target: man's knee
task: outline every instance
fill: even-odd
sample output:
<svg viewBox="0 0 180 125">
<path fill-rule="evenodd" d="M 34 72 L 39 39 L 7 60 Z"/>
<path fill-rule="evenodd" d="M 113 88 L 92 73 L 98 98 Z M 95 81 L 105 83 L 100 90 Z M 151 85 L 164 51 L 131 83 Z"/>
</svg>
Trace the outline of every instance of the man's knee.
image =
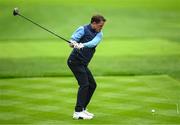
<svg viewBox="0 0 180 125">
<path fill-rule="evenodd" d="M 93 89 L 96 89 L 97 87 L 97 86 L 96 82 L 92 82 L 94 83 L 90 83 L 90 87 Z"/>
<path fill-rule="evenodd" d="M 79 83 L 79 87 L 82 88 L 88 88 L 89 87 L 89 83 Z"/>
</svg>

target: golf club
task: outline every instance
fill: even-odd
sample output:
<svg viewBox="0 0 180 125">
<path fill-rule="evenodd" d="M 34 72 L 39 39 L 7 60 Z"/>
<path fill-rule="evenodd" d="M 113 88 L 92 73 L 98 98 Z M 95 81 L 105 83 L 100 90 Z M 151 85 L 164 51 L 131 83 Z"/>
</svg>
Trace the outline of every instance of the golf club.
<svg viewBox="0 0 180 125">
<path fill-rule="evenodd" d="M 38 24 L 24 16 L 20 14 L 18 8 L 14 8 L 13 13 L 14 16 L 18 16 L 17 15 L 25 19 L 39 27 L 45 30 L 59 38 L 69 43 L 70 43 L 70 41 L 60 36 L 53 32 Z"/>
</svg>

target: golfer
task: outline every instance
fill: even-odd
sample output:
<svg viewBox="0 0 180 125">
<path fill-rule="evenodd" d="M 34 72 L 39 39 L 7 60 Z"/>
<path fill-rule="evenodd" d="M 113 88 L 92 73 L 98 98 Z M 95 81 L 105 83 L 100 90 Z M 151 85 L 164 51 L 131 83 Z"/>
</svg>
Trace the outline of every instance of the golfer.
<svg viewBox="0 0 180 125">
<path fill-rule="evenodd" d="M 90 24 L 82 26 L 81 26 L 72 34 L 71 39 L 70 47 L 74 48 L 73 49 L 68 59 L 67 63 L 69 67 L 74 75 L 78 83 L 79 87 L 77 95 L 77 100 L 74 113 L 73 114 L 73 119 L 92 119 L 95 115 L 87 111 L 87 107 L 96 88 L 96 82 L 91 72 L 88 67 L 88 65 L 94 54 L 97 46 L 100 42 L 102 39 L 103 35 L 101 31 L 103 27 L 106 20 L 103 16 L 99 15 L 93 15 L 91 19 Z"/>
</svg>

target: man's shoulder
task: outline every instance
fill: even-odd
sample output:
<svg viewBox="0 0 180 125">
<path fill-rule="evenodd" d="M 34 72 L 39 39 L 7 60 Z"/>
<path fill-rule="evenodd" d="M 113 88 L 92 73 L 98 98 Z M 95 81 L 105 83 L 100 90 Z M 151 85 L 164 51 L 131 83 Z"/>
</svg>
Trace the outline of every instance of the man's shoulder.
<svg viewBox="0 0 180 125">
<path fill-rule="evenodd" d="M 80 26 L 76 29 L 79 30 L 84 30 L 84 26 Z"/>
<path fill-rule="evenodd" d="M 103 36 L 103 32 L 101 31 L 97 34 L 102 37 Z"/>
</svg>

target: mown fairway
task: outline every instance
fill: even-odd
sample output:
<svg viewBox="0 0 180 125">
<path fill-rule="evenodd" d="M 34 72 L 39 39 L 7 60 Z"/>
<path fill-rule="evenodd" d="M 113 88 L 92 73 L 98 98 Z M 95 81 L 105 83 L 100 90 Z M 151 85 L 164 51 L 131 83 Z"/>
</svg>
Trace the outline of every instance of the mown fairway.
<svg viewBox="0 0 180 125">
<path fill-rule="evenodd" d="M 177 113 L 177 109 L 176 105 L 180 103 L 180 97 L 177 95 L 180 95 L 180 82 L 177 81 L 165 75 L 159 75 L 161 76 L 156 76 L 112 77 L 96 77 L 98 84 L 98 88 L 93 99 L 91 104 L 89 110 L 94 112 L 96 116 L 93 120 L 87 121 L 76 121 L 71 118 L 73 106 L 75 102 L 76 90 L 77 87 L 75 79 L 67 77 L 55 78 L 31 78 L 13 79 L 9 79 L 0 80 L 1 84 L 1 111 L 1 123 L 24 123 L 45 124 L 52 123 L 61 124 L 59 123 L 66 124 L 76 123 L 83 124 L 115 124 L 119 123 L 126 124 L 132 124 L 137 123 L 141 124 L 158 123 L 164 124 L 173 123 L 180 123 L 180 117 Z M 153 115 L 151 112 L 152 108 L 156 110 L 153 117 Z"/>
<path fill-rule="evenodd" d="M 95 1 L 73 0 L 47 0 L 13 1 L 8 0 L 4 1 L 0 1 L 0 123 L 17 124 L 23 123 L 36 124 L 117 124 L 180 124 L 180 114 L 178 114 L 178 105 L 180 109 L 180 24 L 180 4 L 178 0 L 102 0 Z M 108 19 L 103 31 L 104 35 L 104 39 L 97 48 L 95 55 L 89 66 L 96 78 L 98 86 L 89 108 L 96 116 L 92 121 L 78 121 L 72 120 L 72 115 L 76 98 L 77 84 L 66 64 L 66 61 L 72 49 L 66 43 L 26 21 L 11 14 L 14 7 L 19 7 L 21 13 L 39 23 L 49 29 L 69 39 L 73 31 L 81 25 L 89 23 L 89 18 L 96 13 L 101 13 Z M 157 111 L 153 114 L 151 112 L 152 108 Z"/>
</svg>

